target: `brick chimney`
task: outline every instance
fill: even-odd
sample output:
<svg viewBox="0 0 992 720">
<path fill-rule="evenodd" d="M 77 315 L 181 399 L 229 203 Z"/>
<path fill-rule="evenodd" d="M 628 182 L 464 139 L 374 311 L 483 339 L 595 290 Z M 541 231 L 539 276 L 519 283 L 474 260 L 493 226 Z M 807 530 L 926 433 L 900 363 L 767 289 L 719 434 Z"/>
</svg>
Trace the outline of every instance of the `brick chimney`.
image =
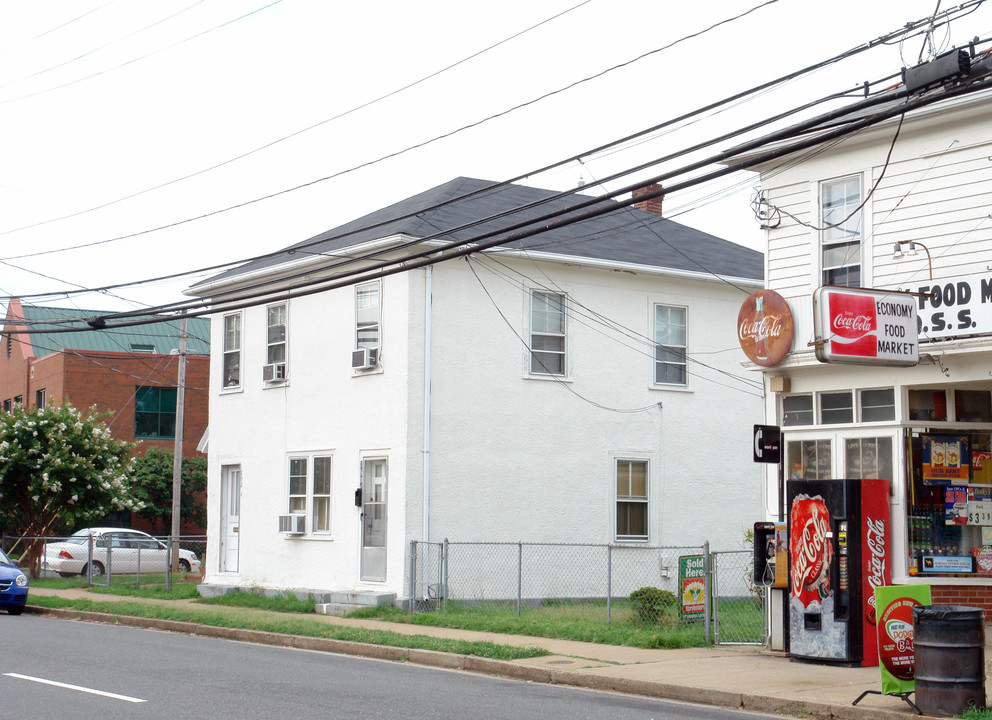
<svg viewBox="0 0 992 720">
<path fill-rule="evenodd" d="M 633 207 L 653 213 L 662 216 L 663 194 L 659 196 L 634 203 Z M 633 190 L 632 196 L 634 200 L 646 194 L 662 190 L 662 185 L 655 183 L 650 184 Z"/>
</svg>

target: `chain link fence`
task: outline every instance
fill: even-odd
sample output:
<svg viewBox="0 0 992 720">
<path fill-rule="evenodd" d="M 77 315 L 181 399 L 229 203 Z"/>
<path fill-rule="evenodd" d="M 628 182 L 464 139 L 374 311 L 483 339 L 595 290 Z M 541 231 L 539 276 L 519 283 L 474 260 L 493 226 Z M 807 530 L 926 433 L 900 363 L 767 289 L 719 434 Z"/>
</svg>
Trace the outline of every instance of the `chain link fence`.
<svg viewBox="0 0 992 720">
<path fill-rule="evenodd" d="M 509 614 L 518 616 L 539 613 L 577 621 L 609 624 L 634 623 L 665 629 L 694 626 L 707 638 L 723 643 L 762 644 L 766 636 L 763 594 L 751 583 L 752 551 L 710 553 L 708 546 L 659 547 L 577 544 L 525 543 L 428 543 L 413 541 L 409 549 L 411 611 L 422 612 L 467 608 L 490 615 Z"/>
<path fill-rule="evenodd" d="M 0 545 L 22 568 L 35 578 L 84 578 L 88 585 L 110 586 L 115 582 L 138 584 L 165 584 L 170 587 L 173 579 L 184 580 L 201 576 L 206 550 L 206 536 L 164 536 L 156 537 L 126 529 L 114 530 L 99 534 L 77 534 L 70 536 L 0 536 Z"/>
</svg>

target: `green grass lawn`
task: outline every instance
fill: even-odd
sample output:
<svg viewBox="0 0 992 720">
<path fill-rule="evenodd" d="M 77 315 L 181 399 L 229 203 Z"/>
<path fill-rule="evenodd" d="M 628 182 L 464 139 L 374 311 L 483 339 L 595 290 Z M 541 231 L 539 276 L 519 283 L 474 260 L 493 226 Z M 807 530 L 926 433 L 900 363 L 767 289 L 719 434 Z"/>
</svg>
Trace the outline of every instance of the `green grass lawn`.
<svg viewBox="0 0 992 720">
<path fill-rule="evenodd" d="M 678 648 L 707 646 L 703 621 L 684 621 L 679 619 L 677 608 L 669 606 L 648 620 L 641 619 L 627 600 L 616 600 L 611 605 L 608 624 L 605 600 L 592 601 L 547 601 L 535 607 L 524 607 L 518 617 L 515 603 L 471 604 L 448 602 L 443 609 L 422 613 L 407 613 L 392 606 L 380 606 L 353 612 L 348 617 L 372 619 L 426 626 L 435 626 L 496 633 L 572 640 L 647 648 Z M 132 578 L 113 578 L 111 587 L 95 586 L 88 591 L 95 597 L 104 594 L 163 600 L 193 600 L 195 606 L 240 607 L 303 616 L 314 614 L 313 597 L 301 600 L 288 592 L 269 596 L 247 590 L 212 598 L 200 598 L 195 583 L 173 582 L 170 590 L 165 590 L 164 575 L 158 584 L 153 576 L 143 576 L 140 585 Z M 720 635 L 723 642 L 761 642 L 763 635 L 762 610 L 757 603 L 744 600 L 720 601 Z M 76 578 L 36 580 L 33 586 L 58 588 L 85 587 L 85 579 Z M 141 614 L 138 603 L 129 603 L 126 614 Z M 103 607 L 112 607 L 115 601 L 105 600 Z M 39 604 L 45 599 L 38 596 Z"/>
<path fill-rule="evenodd" d="M 511 660 L 548 655 L 547 651 L 492 643 L 451 640 L 418 635 L 406 635 L 383 630 L 347 627 L 324 622 L 320 618 L 299 614 L 249 614 L 236 612 L 231 609 L 186 603 L 144 603 L 135 601 L 74 599 L 37 595 L 29 598 L 30 604 L 44 607 L 106 613 L 111 615 L 145 617 L 159 619 L 198 623 L 210 626 L 254 630 L 308 637 L 325 638 L 392 647 L 431 650 L 503 660 Z"/>
</svg>

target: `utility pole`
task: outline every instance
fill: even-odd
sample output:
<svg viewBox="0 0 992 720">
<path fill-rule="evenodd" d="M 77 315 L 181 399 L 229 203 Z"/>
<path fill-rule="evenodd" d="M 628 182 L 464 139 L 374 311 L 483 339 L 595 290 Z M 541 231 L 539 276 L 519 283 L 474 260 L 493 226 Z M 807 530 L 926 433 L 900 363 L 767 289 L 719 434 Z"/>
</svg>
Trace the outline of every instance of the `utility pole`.
<svg viewBox="0 0 992 720">
<path fill-rule="evenodd" d="M 182 456 L 183 448 L 184 406 L 187 343 L 187 318 L 184 312 L 180 321 L 178 382 L 175 421 L 176 419 L 175 435 L 173 477 L 171 530 L 171 567 L 173 572 L 178 572 L 179 566 L 179 547 L 178 538 L 180 534 L 181 519 L 180 514 Z"/>
</svg>

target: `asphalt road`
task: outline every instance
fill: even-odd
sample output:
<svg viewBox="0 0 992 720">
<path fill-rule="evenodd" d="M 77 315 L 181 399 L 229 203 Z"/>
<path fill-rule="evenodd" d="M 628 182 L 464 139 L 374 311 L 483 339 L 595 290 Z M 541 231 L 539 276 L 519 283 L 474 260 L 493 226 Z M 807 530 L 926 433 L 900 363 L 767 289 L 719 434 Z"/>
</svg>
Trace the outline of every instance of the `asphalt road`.
<svg viewBox="0 0 992 720">
<path fill-rule="evenodd" d="M 741 718 L 774 717 L 564 687 L 521 682 L 403 664 L 122 627 L 69 621 L 25 615 L 16 618 L 0 613 L 0 705 L 2 716 L 23 720 L 136 718 L 236 720 L 264 719 L 325 720 L 336 718 L 426 720 L 519 720 L 523 718 L 566 718 L 570 720 L 728 720 Z"/>
</svg>

